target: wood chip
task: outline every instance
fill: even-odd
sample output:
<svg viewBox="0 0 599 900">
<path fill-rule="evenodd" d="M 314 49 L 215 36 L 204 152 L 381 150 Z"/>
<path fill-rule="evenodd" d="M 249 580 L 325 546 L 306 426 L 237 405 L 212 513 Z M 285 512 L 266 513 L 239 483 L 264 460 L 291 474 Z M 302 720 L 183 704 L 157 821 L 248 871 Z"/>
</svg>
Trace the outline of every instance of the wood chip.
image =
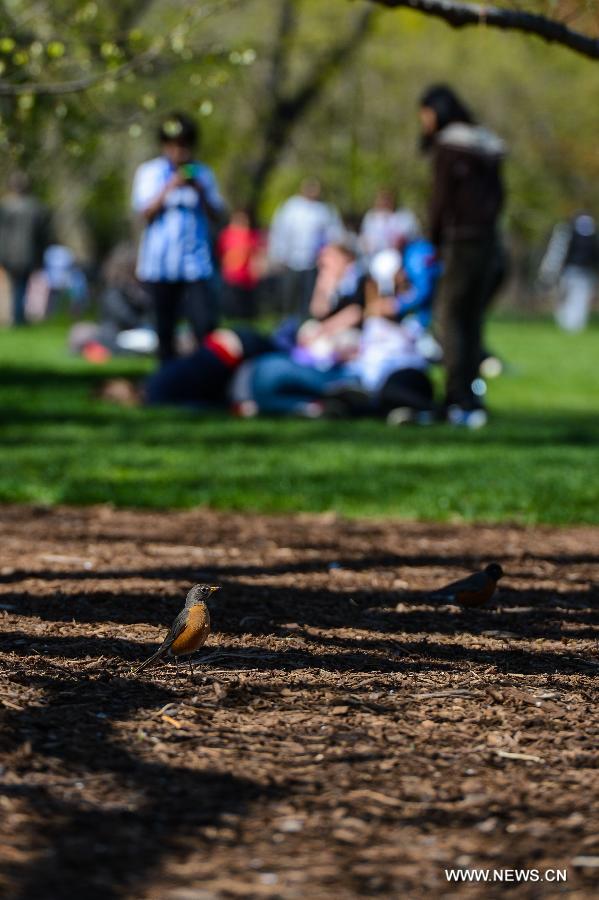
<svg viewBox="0 0 599 900">
<path fill-rule="evenodd" d="M 512 752 L 501 750 L 495 750 L 495 755 L 501 758 L 542 763 L 544 760 L 538 756 L 516 752 Z"/>
<path fill-rule="evenodd" d="M 184 727 L 182 723 L 178 720 L 166 714 L 161 716 L 162 720 L 173 726 L 173 728 L 180 729 Z"/>
<path fill-rule="evenodd" d="M 445 690 L 430 692 L 415 694 L 411 696 L 411 699 L 416 699 L 420 700 L 425 699 L 440 698 L 454 696 L 469 696 L 471 697 L 476 696 L 476 693 L 468 690 L 458 689 L 448 689 L 450 690 Z"/>
</svg>

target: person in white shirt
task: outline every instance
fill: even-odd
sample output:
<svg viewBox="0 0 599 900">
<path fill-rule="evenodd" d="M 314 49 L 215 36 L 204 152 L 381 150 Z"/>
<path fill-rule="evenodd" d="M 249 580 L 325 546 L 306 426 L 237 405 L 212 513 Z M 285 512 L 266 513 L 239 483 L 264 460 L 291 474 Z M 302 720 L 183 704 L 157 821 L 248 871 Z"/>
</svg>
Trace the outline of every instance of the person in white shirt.
<svg viewBox="0 0 599 900">
<path fill-rule="evenodd" d="M 597 223 L 594 217 L 586 212 L 580 211 L 568 222 L 559 222 L 553 230 L 547 250 L 543 258 L 539 272 L 539 285 L 545 289 L 557 288 L 558 302 L 555 312 L 555 320 L 564 331 L 575 332 L 583 330 L 587 325 L 599 281 L 599 241 Z"/>
<path fill-rule="evenodd" d="M 361 249 L 370 258 L 382 251 L 392 249 L 400 249 L 408 242 L 420 236 L 421 232 L 420 224 L 414 213 L 406 208 L 397 208 L 396 195 L 391 189 L 381 188 L 376 195 L 373 208 L 366 213 L 361 224 L 360 235 Z"/>
<path fill-rule="evenodd" d="M 182 311 L 186 314 L 198 342 L 217 325 L 218 315 L 210 237 L 209 223 L 222 221 L 227 212 L 212 170 L 193 157 L 198 136 L 196 123 L 183 113 L 173 113 L 163 122 L 159 132 L 161 155 L 141 165 L 135 174 L 132 195 L 132 208 L 143 219 L 144 229 L 140 243 L 137 267 L 137 276 L 151 296 L 156 315 L 160 359 L 163 363 L 176 355 L 174 338 L 177 321 Z"/>
<path fill-rule="evenodd" d="M 323 247 L 343 234 L 343 226 L 338 212 L 330 205 L 321 200 L 321 183 L 313 177 L 303 180 L 299 193 L 286 200 L 276 211 L 271 225 L 268 249 L 268 257 L 272 268 L 280 273 L 283 311 L 286 315 L 292 314 L 304 316 L 308 309 L 316 278 L 319 253 Z"/>
</svg>

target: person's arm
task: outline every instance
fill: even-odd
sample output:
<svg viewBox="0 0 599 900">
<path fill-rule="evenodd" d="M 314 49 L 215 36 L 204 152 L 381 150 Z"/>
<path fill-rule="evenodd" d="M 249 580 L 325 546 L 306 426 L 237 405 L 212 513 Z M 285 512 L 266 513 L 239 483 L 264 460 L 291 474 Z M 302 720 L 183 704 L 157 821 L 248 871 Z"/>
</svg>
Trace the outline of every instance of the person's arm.
<svg viewBox="0 0 599 900">
<path fill-rule="evenodd" d="M 540 265 L 537 279 L 540 286 L 546 288 L 550 288 L 556 283 L 565 264 L 572 236 L 572 228 L 570 224 L 559 223 L 553 229 L 548 246 Z"/>
<path fill-rule="evenodd" d="M 132 193 L 132 208 L 146 223 L 150 223 L 162 212 L 167 198 L 171 191 L 186 183 L 180 172 L 174 172 L 167 182 L 160 186 L 157 179 L 155 169 L 148 167 L 152 164 L 146 164 L 139 167 L 135 175 Z"/>
<path fill-rule="evenodd" d="M 286 236 L 287 226 L 286 207 L 282 206 L 277 209 L 272 220 L 268 238 L 268 245 L 267 254 L 269 262 L 276 267 L 284 264 L 286 260 Z"/>
<path fill-rule="evenodd" d="M 250 267 L 253 277 L 258 281 L 264 277 L 267 272 L 268 267 L 267 260 L 267 250 L 265 236 L 261 231 L 257 230 L 254 233 L 254 238 L 251 251 L 250 263 Z"/>
<path fill-rule="evenodd" d="M 343 239 L 345 232 L 343 221 L 336 207 L 329 205 L 327 207 L 327 220 L 324 231 L 325 243 L 329 243 Z"/>
<path fill-rule="evenodd" d="M 405 267 L 405 272 L 408 282 L 408 287 L 399 293 L 395 299 L 395 318 L 400 320 L 409 314 L 418 312 L 431 307 L 440 271 L 439 264 L 435 258 L 433 248 L 421 247 L 415 247 L 411 253 L 406 254 Z"/>
<path fill-rule="evenodd" d="M 357 302 L 344 307 L 340 310 L 332 315 L 320 324 L 319 335 L 333 336 L 351 328 L 359 327 L 362 321 L 363 315 L 363 309 Z"/>
<path fill-rule="evenodd" d="M 216 179 L 212 171 L 206 167 L 202 169 L 197 177 L 189 182 L 197 191 L 202 207 L 208 218 L 211 222 L 217 225 L 224 225 L 228 217 L 227 207 L 220 193 Z"/>
<path fill-rule="evenodd" d="M 309 309 L 310 316 L 319 320 L 325 319 L 331 311 L 331 298 L 333 294 L 336 281 L 334 275 L 325 268 L 321 268 L 318 274 L 310 302 Z"/>
<path fill-rule="evenodd" d="M 166 199 L 173 190 L 181 186 L 184 182 L 179 173 L 175 173 L 154 198 L 141 212 L 142 217 L 149 223 L 153 221 L 160 213 L 164 208 Z"/>
<path fill-rule="evenodd" d="M 435 151 L 433 162 L 433 174 L 432 193 L 430 205 L 429 224 L 431 240 L 436 247 L 441 245 L 443 228 L 450 205 L 451 191 L 452 151 L 440 144 Z"/>
<path fill-rule="evenodd" d="M 361 251 L 366 254 L 372 253 L 373 251 L 371 236 L 371 227 L 372 215 L 370 211 L 367 211 L 363 217 L 360 225 L 359 238 L 359 243 Z"/>
</svg>

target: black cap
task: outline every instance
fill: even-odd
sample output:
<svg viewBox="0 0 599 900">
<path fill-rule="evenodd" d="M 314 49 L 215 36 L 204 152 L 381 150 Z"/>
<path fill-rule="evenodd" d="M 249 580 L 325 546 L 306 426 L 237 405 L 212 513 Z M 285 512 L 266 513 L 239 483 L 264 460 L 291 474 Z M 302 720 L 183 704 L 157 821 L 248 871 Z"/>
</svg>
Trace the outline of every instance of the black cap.
<svg viewBox="0 0 599 900">
<path fill-rule="evenodd" d="M 198 140 L 198 127 L 195 121 L 189 116 L 184 113 L 174 112 L 164 119 L 159 128 L 158 136 L 161 143 L 174 142 L 191 148 L 195 146 Z"/>
</svg>

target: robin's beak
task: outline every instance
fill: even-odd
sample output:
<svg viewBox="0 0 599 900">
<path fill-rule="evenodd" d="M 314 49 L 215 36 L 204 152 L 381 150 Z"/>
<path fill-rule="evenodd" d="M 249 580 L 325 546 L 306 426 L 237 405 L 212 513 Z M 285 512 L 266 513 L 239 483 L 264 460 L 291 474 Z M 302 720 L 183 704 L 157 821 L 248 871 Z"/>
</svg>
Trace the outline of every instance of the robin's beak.
<svg viewBox="0 0 599 900">
<path fill-rule="evenodd" d="M 220 590 L 220 586 L 216 586 L 212 585 L 210 587 L 210 595 Z"/>
</svg>

